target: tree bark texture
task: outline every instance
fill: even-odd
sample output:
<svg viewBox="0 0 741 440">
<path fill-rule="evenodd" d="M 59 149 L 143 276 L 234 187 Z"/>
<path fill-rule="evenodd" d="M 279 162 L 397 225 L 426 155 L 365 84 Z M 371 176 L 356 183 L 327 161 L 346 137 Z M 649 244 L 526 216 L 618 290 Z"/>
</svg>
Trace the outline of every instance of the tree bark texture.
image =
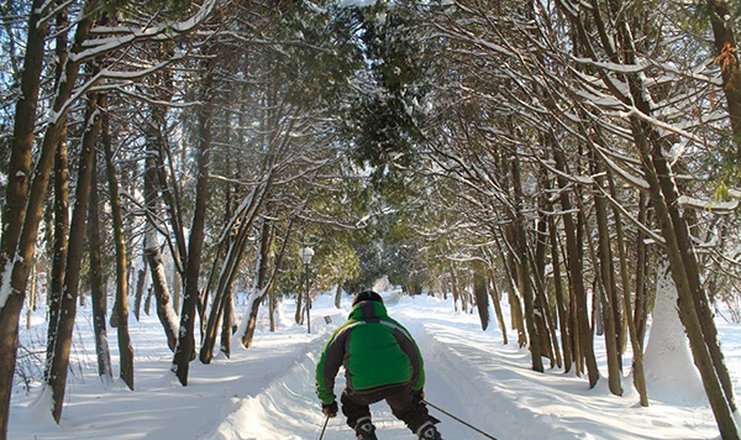
<svg viewBox="0 0 741 440">
<path fill-rule="evenodd" d="M 101 125 L 101 120 L 98 106 L 99 102 L 97 93 L 92 93 L 88 96 L 87 121 L 86 129 L 83 134 L 81 150 L 79 156 L 78 177 L 75 195 L 75 201 L 69 234 L 69 245 L 67 254 L 66 271 L 63 293 L 59 306 L 59 316 L 49 382 L 51 386 L 54 402 L 53 415 L 58 424 L 61 418 L 72 339 L 79 287 L 80 274 L 83 252 L 86 219 L 93 178 L 93 162 L 95 158 L 95 147 Z"/>
<path fill-rule="evenodd" d="M 645 132 L 646 128 L 644 123 L 634 118 L 632 128 L 641 158 L 642 168 L 650 187 L 650 194 L 666 246 L 672 276 L 677 287 L 679 314 L 689 339 L 691 350 L 722 437 L 726 439 L 739 440 L 739 433 L 733 417 L 731 407 L 717 373 L 703 333 L 699 316 L 694 306 L 693 292 L 681 250 L 682 246 L 692 247 L 692 243 L 680 239 L 677 232 L 682 224 L 675 224 L 670 209 L 677 210 L 676 206 L 671 208 L 662 190 L 655 164 L 660 163 L 663 157 L 660 147 L 652 149 Z"/>
<path fill-rule="evenodd" d="M 532 369 L 539 372 L 544 372 L 541 356 L 541 342 L 536 322 L 532 281 L 530 277 L 530 267 L 527 254 L 528 250 L 528 244 L 525 220 L 522 211 L 522 193 L 519 158 L 515 155 L 511 162 L 512 181 L 514 189 L 514 200 L 515 208 L 514 229 L 515 243 L 520 257 L 518 266 L 519 284 L 523 296 L 525 307 L 525 320 L 531 355 Z"/>
<path fill-rule="evenodd" d="M 707 0 L 711 25 L 713 30 L 714 42 L 717 53 L 717 62 L 723 66 L 724 58 L 728 68 L 722 69 L 723 89 L 726 98 L 731 125 L 733 141 L 736 146 L 735 160 L 737 165 L 741 165 L 741 69 L 739 65 L 739 55 L 732 24 L 732 14 L 730 13 L 728 0 Z"/>
<path fill-rule="evenodd" d="M 483 261 L 477 260 L 473 262 L 473 290 L 482 329 L 485 331 L 488 327 L 490 320 L 488 305 L 487 283 L 486 272 Z"/>
<path fill-rule="evenodd" d="M 51 366 L 56 344 L 57 328 L 61 304 L 62 293 L 64 286 L 65 270 L 67 258 L 69 223 L 69 167 L 67 137 L 67 128 L 66 123 L 61 127 L 59 143 L 56 148 L 54 171 L 54 215 L 54 235 L 51 282 L 51 289 L 48 293 L 48 319 L 46 361 L 44 376 L 45 383 L 49 383 Z M 55 56 L 59 59 L 55 72 L 55 86 L 58 87 L 67 57 L 68 50 L 67 25 L 67 10 L 62 10 L 57 16 L 56 21 Z"/>
<path fill-rule="evenodd" d="M 567 257 L 570 286 L 575 302 L 574 310 L 577 332 L 573 333 L 575 351 L 574 357 L 577 374 L 582 375 L 585 363 L 589 379 L 590 387 L 594 387 L 599 379 L 599 374 L 593 347 L 593 335 L 589 323 L 586 299 L 586 292 L 583 280 L 583 264 L 581 242 L 579 235 L 580 228 L 578 224 L 574 225 L 573 216 L 569 213 L 573 208 L 567 189 L 568 183 L 564 177 L 559 176 L 557 180 L 560 191 L 560 202 L 562 210 L 568 212 L 562 216 L 564 225 L 564 232 L 566 236 Z M 567 172 L 565 159 L 562 152 L 557 148 L 553 150 L 557 169 L 563 172 Z"/>
<path fill-rule="evenodd" d="M 195 316 L 199 298 L 199 291 L 198 282 L 200 274 L 201 256 L 205 234 L 206 205 L 208 194 L 208 167 L 210 158 L 211 138 L 211 121 L 213 114 L 212 66 L 213 60 L 209 59 L 205 63 L 206 74 L 204 79 L 202 100 L 205 104 L 201 107 L 198 125 L 199 137 L 199 144 L 197 162 L 196 197 L 187 254 L 184 293 L 177 344 L 173 361 L 173 370 L 183 386 L 187 386 L 190 360 L 193 359 L 195 346 L 194 333 Z"/>
<path fill-rule="evenodd" d="M 600 175 L 602 171 L 593 156 L 592 164 L 592 174 L 596 176 L 594 184 L 600 186 L 600 190 L 594 194 L 594 199 L 598 233 L 598 258 L 593 258 L 595 265 L 599 270 L 598 282 L 600 284 L 602 311 L 602 316 L 595 319 L 602 319 L 605 325 L 605 336 L 608 370 L 608 385 L 611 392 L 616 395 L 622 395 L 622 362 L 620 354 L 620 349 L 618 325 L 619 320 L 616 316 L 615 310 L 619 307 L 614 290 L 616 286 L 614 272 L 612 268 L 613 257 L 610 245 L 610 236 L 606 203 L 605 198 L 601 191 L 604 191 L 605 179 Z"/>
<path fill-rule="evenodd" d="M 95 336 L 95 344 L 98 369 L 98 374 L 105 385 L 112 383 L 112 369 L 106 324 L 107 304 L 107 294 L 103 280 L 103 271 L 101 259 L 101 244 L 99 218 L 100 203 L 99 198 L 97 163 L 98 159 L 96 155 L 91 163 L 93 180 L 91 188 L 87 229 L 90 265 L 90 281 L 93 318 L 93 325 Z"/>
<path fill-rule="evenodd" d="M 10 289 L 5 304 L 0 304 L 0 436 L 5 436 L 7 432 L 10 397 L 18 344 L 18 328 L 20 311 L 24 302 L 31 264 L 34 259 L 35 247 L 54 156 L 60 138 L 66 110 L 62 108 L 69 96 L 77 77 L 79 63 L 66 61 L 64 75 L 57 90 L 52 108 L 55 118 L 49 122 L 42 143 L 34 177 L 29 183 L 35 112 L 38 98 L 40 73 L 42 65 L 44 39 L 47 29 L 46 23 L 39 25 L 44 2 L 33 0 L 28 28 L 34 31 L 28 32 L 23 76 L 21 80 L 22 99 L 17 103 L 14 127 L 14 137 L 9 165 L 9 176 L 3 220 L 2 243 L 0 247 L 0 277 L 5 277 L 8 272 L 8 264 L 13 265 L 10 274 Z M 95 9 L 97 0 L 88 0 L 83 7 L 83 16 L 78 23 L 75 35 L 75 50 L 79 49 L 86 38 L 93 21 L 89 13 Z M 0 279 L 0 286 L 8 285 L 7 280 Z"/>
<path fill-rule="evenodd" d="M 103 142 L 110 201 L 114 230 L 114 239 L 116 254 L 116 306 L 113 311 L 118 315 L 117 324 L 117 331 L 120 360 L 120 377 L 125 382 L 129 389 L 134 390 L 134 371 L 133 366 L 134 354 L 128 330 L 128 273 L 126 241 L 123 222 L 123 217 L 119 189 L 118 179 L 113 159 L 110 130 L 107 113 L 103 114 Z M 107 112 L 107 101 L 104 97 L 101 106 Z"/>
</svg>

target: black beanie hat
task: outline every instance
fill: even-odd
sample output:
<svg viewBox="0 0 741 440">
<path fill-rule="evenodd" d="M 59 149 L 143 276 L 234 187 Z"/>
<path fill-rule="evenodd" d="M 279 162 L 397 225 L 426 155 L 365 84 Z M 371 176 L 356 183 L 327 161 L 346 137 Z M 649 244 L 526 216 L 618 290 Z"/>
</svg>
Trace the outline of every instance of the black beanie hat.
<svg viewBox="0 0 741 440">
<path fill-rule="evenodd" d="M 352 306 L 354 306 L 360 302 L 365 301 L 375 301 L 383 303 L 382 297 L 377 293 L 371 290 L 367 290 L 360 293 L 356 295 L 352 302 Z"/>
</svg>

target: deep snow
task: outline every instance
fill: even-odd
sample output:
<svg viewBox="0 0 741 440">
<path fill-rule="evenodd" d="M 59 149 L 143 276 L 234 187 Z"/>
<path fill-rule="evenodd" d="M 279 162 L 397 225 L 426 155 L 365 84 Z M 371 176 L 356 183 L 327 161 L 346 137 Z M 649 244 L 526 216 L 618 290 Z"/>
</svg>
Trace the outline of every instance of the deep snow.
<svg viewBox="0 0 741 440">
<path fill-rule="evenodd" d="M 16 391 L 12 403 L 9 439 L 241 439 L 282 440 L 318 438 L 323 418 L 314 393 L 314 369 L 320 352 L 333 329 L 342 323 L 349 309 L 349 298 L 344 298 L 342 311 L 334 308 L 331 295 L 317 297 L 312 310 L 312 335 L 290 321 L 294 305 L 286 300 L 284 318 L 277 333 L 266 332 L 267 318 L 262 314 L 253 349 L 235 351 L 231 359 L 217 358 L 209 365 L 192 362 L 189 387 L 181 387 L 169 372 L 171 356 L 156 316 L 145 316 L 139 324 L 132 318 L 131 335 L 135 350 L 136 390 L 132 392 L 119 383 L 106 389 L 97 378 L 94 352 L 92 337 L 88 308 L 83 308 L 78 318 L 73 368 L 61 425 L 56 427 L 47 411 L 48 401 L 35 389 L 28 395 Z M 414 334 L 425 359 L 427 376 L 426 399 L 500 439 L 710 439 L 719 437 L 711 412 L 703 399 L 692 401 L 659 400 L 652 395 L 650 408 L 641 408 L 629 376 L 624 379 L 625 397 L 611 396 L 604 379 L 591 391 L 585 379 L 553 369 L 541 374 L 530 370 L 528 352 L 512 343 L 504 346 L 495 322 L 483 333 L 476 314 L 454 312 L 450 301 L 424 296 L 412 298 L 386 293 L 388 311 Z M 741 372 L 741 327 L 718 321 L 724 352 L 738 391 Z M 380 439 L 414 439 L 401 422 L 394 419 L 384 402 L 371 407 Z M 443 421 L 439 428 L 447 440 L 475 440 L 483 437 L 432 409 L 431 413 Z M 352 434 L 341 416 L 330 420 L 325 439 L 350 439 Z M 28 342 L 33 334 L 45 333 L 43 319 L 38 316 L 30 333 L 23 329 L 22 340 Z M 598 360 L 604 368 L 604 339 L 596 336 Z M 660 397 L 673 396 L 671 388 L 683 386 L 677 382 L 654 392 Z M 114 372 L 119 368 L 114 333 L 110 333 Z M 339 393 L 343 382 L 340 374 L 335 392 Z M 629 354 L 623 362 L 629 374 Z"/>
</svg>

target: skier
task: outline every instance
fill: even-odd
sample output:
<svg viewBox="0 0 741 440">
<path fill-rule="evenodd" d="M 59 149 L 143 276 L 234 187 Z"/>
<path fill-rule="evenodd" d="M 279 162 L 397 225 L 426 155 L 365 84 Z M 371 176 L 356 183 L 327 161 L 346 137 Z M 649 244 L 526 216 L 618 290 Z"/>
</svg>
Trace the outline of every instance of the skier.
<svg viewBox="0 0 741 440">
<path fill-rule="evenodd" d="M 341 365 L 345 366 L 346 386 L 341 396 L 342 412 L 347 418 L 347 424 L 356 431 L 356 440 L 377 440 L 371 418 L 369 405 L 385 399 L 395 416 L 406 423 L 408 428 L 422 440 L 443 440 L 435 425 L 440 422 L 429 414 L 424 401 L 423 389 L 425 378 L 422 357 L 415 342 L 407 330 L 397 322 L 389 317 L 380 295 L 372 291 L 364 291 L 354 298 L 348 321 L 335 331 L 325 347 L 316 370 L 316 392 L 322 404 L 322 412 L 329 417 L 337 416 L 338 407 L 334 392 L 335 378 Z"/>
</svg>

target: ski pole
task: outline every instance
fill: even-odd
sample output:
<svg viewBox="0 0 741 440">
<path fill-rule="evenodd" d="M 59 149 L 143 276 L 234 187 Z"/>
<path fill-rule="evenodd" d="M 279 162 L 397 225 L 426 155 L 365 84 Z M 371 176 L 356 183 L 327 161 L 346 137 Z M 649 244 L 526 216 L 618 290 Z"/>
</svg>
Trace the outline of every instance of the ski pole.
<svg viewBox="0 0 741 440">
<path fill-rule="evenodd" d="M 319 440 L 322 440 L 324 436 L 325 431 L 330 417 L 331 416 L 327 415 L 324 422 L 322 430 L 319 437 Z"/>
<path fill-rule="evenodd" d="M 439 411 L 455 420 L 460 423 L 475 431 L 489 439 L 493 440 L 497 440 L 496 438 L 476 427 L 454 415 L 433 404 L 426 400 L 422 400 L 425 404 Z"/>
</svg>

